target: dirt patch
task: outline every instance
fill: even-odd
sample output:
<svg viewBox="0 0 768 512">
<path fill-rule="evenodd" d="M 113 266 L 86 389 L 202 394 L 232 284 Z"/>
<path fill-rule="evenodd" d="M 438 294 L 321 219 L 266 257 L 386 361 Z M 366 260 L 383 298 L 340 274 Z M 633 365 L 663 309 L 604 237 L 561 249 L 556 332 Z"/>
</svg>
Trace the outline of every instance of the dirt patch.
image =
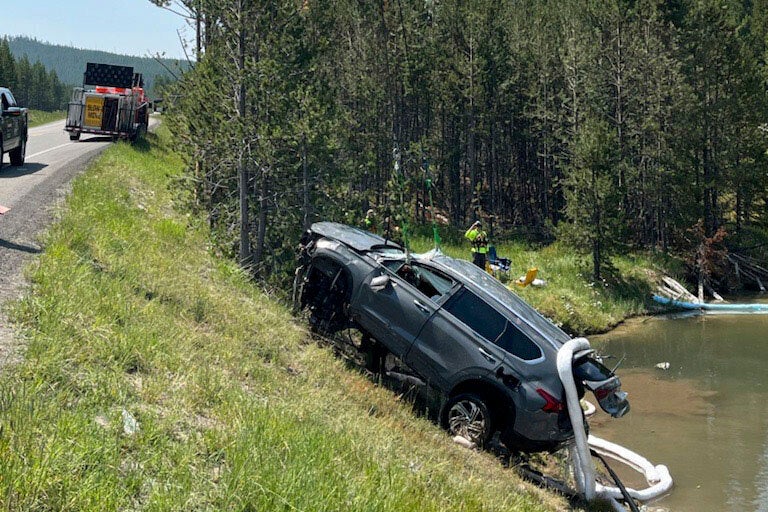
<svg viewBox="0 0 768 512">
<path fill-rule="evenodd" d="M 19 362 L 21 358 L 21 350 L 22 344 L 19 336 L 17 337 L 13 328 L 9 323 L 5 311 L 0 311 L 0 369 L 9 364 L 15 364 Z"/>
</svg>

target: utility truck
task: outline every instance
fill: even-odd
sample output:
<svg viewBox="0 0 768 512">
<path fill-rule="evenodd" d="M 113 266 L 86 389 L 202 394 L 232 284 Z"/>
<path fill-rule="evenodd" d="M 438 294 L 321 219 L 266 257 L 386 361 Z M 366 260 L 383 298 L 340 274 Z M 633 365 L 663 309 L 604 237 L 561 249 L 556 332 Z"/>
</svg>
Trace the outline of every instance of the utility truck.
<svg viewBox="0 0 768 512">
<path fill-rule="evenodd" d="M 65 128 L 69 133 L 70 140 L 77 141 L 83 133 L 108 136 L 114 140 L 123 139 L 134 141 L 142 137 L 147 133 L 150 102 L 145 93 L 142 73 L 134 73 L 133 67 L 94 63 L 87 63 L 82 86 L 74 89 L 72 99 L 69 103 Z"/>
</svg>

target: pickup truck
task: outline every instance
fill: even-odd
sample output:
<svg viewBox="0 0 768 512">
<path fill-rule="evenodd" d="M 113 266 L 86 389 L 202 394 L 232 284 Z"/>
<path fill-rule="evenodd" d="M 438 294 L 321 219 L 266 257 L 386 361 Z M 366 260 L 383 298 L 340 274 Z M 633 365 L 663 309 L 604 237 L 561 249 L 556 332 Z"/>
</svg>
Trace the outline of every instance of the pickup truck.
<svg viewBox="0 0 768 512">
<path fill-rule="evenodd" d="M 14 166 L 20 166 L 24 164 L 28 134 L 28 109 L 19 107 L 10 90 L 6 88 L 0 87 L 0 100 L 2 103 L 2 109 L 0 112 L 0 168 L 2 168 L 4 153 L 9 153 L 10 164 Z"/>
</svg>

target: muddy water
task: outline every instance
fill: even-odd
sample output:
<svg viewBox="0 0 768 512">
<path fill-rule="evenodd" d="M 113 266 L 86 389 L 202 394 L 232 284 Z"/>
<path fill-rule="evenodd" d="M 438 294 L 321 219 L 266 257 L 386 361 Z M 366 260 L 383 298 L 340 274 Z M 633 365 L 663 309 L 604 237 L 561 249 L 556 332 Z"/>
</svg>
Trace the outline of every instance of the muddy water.
<svg viewBox="0 0 768 512">
<path fill-rule="evenodd" d="M 593 434 L 625 446 L 648 458 L 653 464 L 666 464 L 676 484 L 671 494 L 651 505 L 648 510 L 693 511 L 768 511 L 768 315 L 706 315 L 671 318 L 656 318 L 633 322 L 606 335 L 589 339 L 594 347 L 617 358 L 606 360 L 606 365 L 612 367 L 624 356 L 618 372 L 625 390 L 630 394 L 632 411 L 623 419 L 613 419 L 600 412 L 589 420 Z M 636 474 L 626 470 L 619 473 L 633 486 L 642 486 Z M 656 364 L 669 362 L 667 370 L 657 368 Z"/>
</svg>

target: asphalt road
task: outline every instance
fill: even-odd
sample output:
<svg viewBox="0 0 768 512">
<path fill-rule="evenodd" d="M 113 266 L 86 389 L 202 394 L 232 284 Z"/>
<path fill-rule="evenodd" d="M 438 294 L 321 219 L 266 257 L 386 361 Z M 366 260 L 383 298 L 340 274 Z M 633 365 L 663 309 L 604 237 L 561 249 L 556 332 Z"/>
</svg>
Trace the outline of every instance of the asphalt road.
<svg viewBox="0 0 768 512">
<path fill-rule="evenodd" d="M 8 155 L 4 155 L 3 166 L 0 170 L 0 205 L 10 209 L 0 216 L 0 372 L 5 364 L 18 360 L 22 343 L 7 324 L 5 309 L 6 302 L 21 296 L 24 291 L 23 267 L 44 249 L 40 244 L 40 236 L 55 218 L 56 208 L 69 190 L 70 181 L 86 168 L 89 162 L 112 143 L 109 138 L 93 137 L 84 134 L 79 142 L 70 142 L 63 120 L 30 129 L 24 167 L 10 167 Z"/>
</svg>

